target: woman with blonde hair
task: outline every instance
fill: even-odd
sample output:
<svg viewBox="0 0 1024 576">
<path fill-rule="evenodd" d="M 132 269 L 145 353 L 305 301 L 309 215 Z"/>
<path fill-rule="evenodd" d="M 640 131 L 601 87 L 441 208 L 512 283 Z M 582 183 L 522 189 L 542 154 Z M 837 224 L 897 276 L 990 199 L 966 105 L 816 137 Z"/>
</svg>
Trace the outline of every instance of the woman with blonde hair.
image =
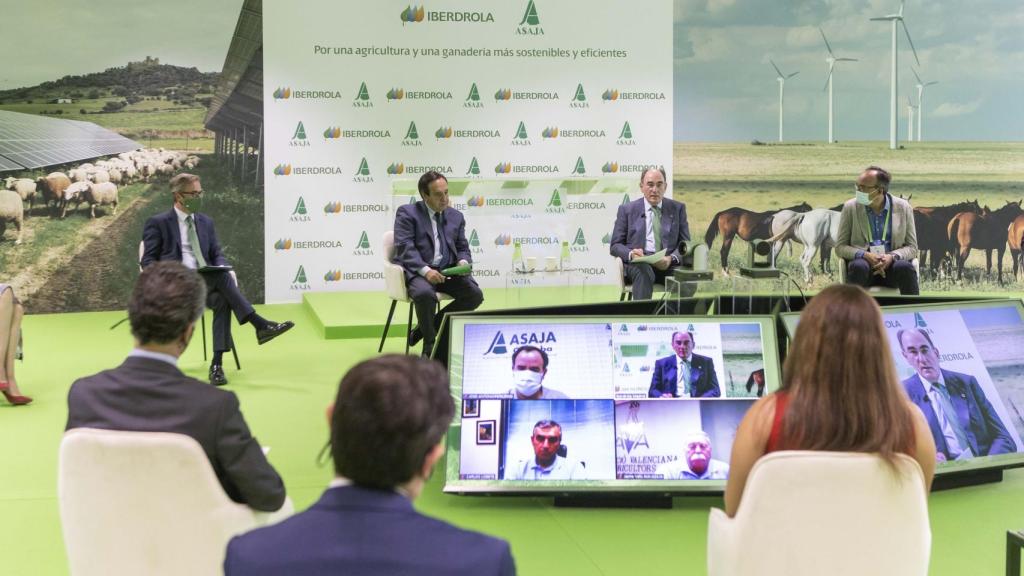
<svg viewBox="0 0 1024 576">
<path fill-rule="evenodd" d="M 14 295 L 13 290 L 9 285 L 0 283 L 0 390 L 7 401 L 16 406 L 25 405 L 32 402 L 32 398 L 21 395 L 14 374 L 14 362 L 16 357 L 20 357 L 19 349 L 20 345 L 20 332 L 21 322 L 24 312 L 21 304 Z"/>
<path fill-rule="evenodd" d="M 926 489 L 930 489 L 935 467 L 935 444 L 923 414 L 910 401 L 898 380 L 879 306 L 862 288 L 852 285 L 832 285 L 814 297 L 803 312 L 783 367 L 783 381 L 778 391 L 757 401 L 741 421 L 733 446 L 725 497 L 726 513 L 731 517 L 736 514 L 750 470 L 761 455 L 780 450 L 805 450 L 876 453 L 894 466 L 897 454 L 907 454 L 918 462 L 923 472 Z"/>
</svg>

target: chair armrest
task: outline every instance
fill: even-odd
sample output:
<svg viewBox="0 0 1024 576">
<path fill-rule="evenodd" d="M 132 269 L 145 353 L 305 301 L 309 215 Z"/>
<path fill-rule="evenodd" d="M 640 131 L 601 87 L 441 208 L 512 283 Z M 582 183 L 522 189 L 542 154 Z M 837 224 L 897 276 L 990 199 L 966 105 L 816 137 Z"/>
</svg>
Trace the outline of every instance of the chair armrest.
<svg viewBox="0 0 1024 576">
<path fill-rule="evenodd" d="M 401 302 L 408 302 L 407 289 L 405 279 L 405 272 L 402 266 L 392 263 L 384 263 L 384 277 L 387 294 L 389 298 Z"/>
<path fill-rule="evenodd" d="M 736 567 L 735 558 L 743 552 L 736 549 L 733 541 L 735 523 L 733 519 L 728 517 L 723 510 L 716 508 L 711 508 L 709 516 L 707 539 L 707 570 L 708 576 L 732 576 L 736 574 Z"/>
</svg>

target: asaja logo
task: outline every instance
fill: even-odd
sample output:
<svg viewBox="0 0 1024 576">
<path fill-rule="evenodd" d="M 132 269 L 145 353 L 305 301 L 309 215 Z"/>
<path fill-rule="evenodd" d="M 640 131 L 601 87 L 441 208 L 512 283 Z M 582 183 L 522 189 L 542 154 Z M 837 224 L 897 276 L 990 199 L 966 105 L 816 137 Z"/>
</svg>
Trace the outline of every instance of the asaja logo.
<svg viewBox="0 0 1024 576">
<path fill-rule="evenodd" d="M 545 139 L 554 139 L 558 137 L 559 133 L 559 129 L 556 127 L 546 127 L 542 132 L 542 137 Z"/>
<path fill-rule="evenodd" d="M 411 121 L 406 134 L 402 142 L 402 146 L 421 146 L 422 144 L 414 121 Z"/>
<path fill-rule="evenodd" d="M 611 238 L 610 233 L 607 233 L 603 236 L 601 241 L 603 245 L 610 245 L 610 242 Z"/>
<path fill-rule="evenodd" d="M 584 162 L 581 156 L 578 157 L 571 175 L 586 175 L 586 170 Z"/>
<path fill-rule="evenodd" d="M 467 206 L 472 207 L 484 207 L 486 204 L 486 199 L 482 196 L 472 196 L 467 199 Z"/>
<path fill-rule="evenodd" d="M 520 121 L 512 141 L 512 145 L 519 146 L 531 145 L 525 125 L 523 121 Z"/>
<path fill-rule="evenodd" d="M 278 87 L 273 93 L 273 97 L 275 100 L 279 100 L 290 99 L 292 92 L 290 87 Z"/>
<path fill-rule="evenodd" d="M 356 249 L 353 251 L 353 255 L 360 256 L 369 256 L 374 254 L 368 238 L 367 232 L 363 230 L 356 245 Z"/>
<path fill-rule="evenodd" d="M 512 94 L 512 89 L 498 89 L 495 94 L 494 97 L 496 101 L 507 101 L 511 100 Z"/>
<path fill-rule="evenodd" d="M 303 291 L 310 290 L 304 266 L 300 265 L 289 287 L 290 290 L 299 290 Z"/>
<path fill-rule="evenodd" d="M 340 214 L 342 211 L 342 206 L 341 202 L 330 202 L 325 205 L 324 210 L 325 214 Z"/>
<path fill-rule="evenodd" d="M 372 177 L 366 158 L 364 156 L 361 161 L 354 177 L 353 178 L 353 182 L 360 183 L 371 183 L 375 180 Z"/>
<path fill-rule="evenodd" d="M 618 173 L 619 169 L 619 164 L 616 162 L 606 162 L 602 167 L 602 173 L 608 174 L 611 173 Z"/>
<path fill-rule="evenodd" d="M 340 139 L 342 132 L 340 127 L 329 127 L 323 131 L 323 137 L 326 139 Z"/>
<path fill-rule="evenodd" d="M 579 227 L 570 248 L 572 252 L 589 252 L 589 250 L 585 236 L 582 227 Z"/>
<path fill-rule="evenodd" d="M 279 164 L 274 168 L 273 172 L 275 176 L 288 176 L 292 174 L 292 166 L 289 164 Z"/>
<path fill-rule="evenodd" d="M 497 236 L 494 241 L 495 246 L 509 246 L 512 242 L 512 238 L 510 234 L 506 234 L 502 233 Z"/>
<path fill-rule="evenodd" d="M 405 167 L 403 163 L 391 163 L 387 168 L 387 175 L 402 175 L 405 171 Z"/>
<path fill-rule="evenodd" d="M 477 159 L 476 157 L 473 157 L 470 164 L 469 168 L 467 171 L 467 175 L 473 175 L 475 176 L 480 174 L 480 170 Z"/>
<path fill-rule="evenodd" d="M 299 121 L 290 142 L 290 146 L 295 147 L 306 147 L 310 146 L 305 130 L 303 122 Z"/>
<path fill-rule="evenodd" d="M 370 100 L 370 96 L 365 81 L 361 83 L 361 84 L 357 94 L 353 102 L 352 107 L 367 108 L 374 106 Z"/>
<path fill-rule="evenodd" d="M 585 92 L 581 83 L 578 85 L 574 95 L 570 102 L 570 108 L 589 108 L 589 104 L 587 100 Z"/>
<path fill-rule="evenodd" d="M 619 99 L 619 90 L 609 89 L 602 92 L 602 101 L 615 101 Z"/>
<path fill-rule="evenodd" d="M 311 219 L 308 214 L 304 199 L 300 196 L 289 219 L 292 222 L 309 222 Z"/>
<path fill-rule="evenodd" d="M 497 354 L 495 355 L 505 354 L 508 352 L 505 340 L 502 332 L 498 331 L 492 340 L 485 354 Z"/>
<path fill-rule="evenodd" d="M 561 196 L 558 189 L 554 189 L 545 210 L 545 213 L 560 214 L 565 212 L 565 208 L 562 203 Z"/>
<path fill-rule="evenodd" d="M 423 6 L 413 6 L 409 5 L 406 9 L 402 11 L 400 16 L 404 26 L 407 23 L 414 23 L 423 22 L 425 15 L 425 11 Z"/>
<path fill-rule="evenodd" d="M 388 101 L 395 100 L 402 100 L 405 95 L 404 89 L 398 88 L 392 88 L 387 92 L 386 97 Z"/>
<path fill-rule="evenodd" d="M 340 270 L 330 270 L 324 274 L 324 280 L 329 283 L 333 282 L 337 282 L 341 280 L 342 274 Z"/>
<path fill-rule="evenodd" d="M 483 251 L 479 238 L 477 230 L 473 229 L 471 233 L 468 241 L 471 253 L 476 254 L 481 254 Z"/>
<path fill-rule="evenodd" d="M 630 203 L 631 201 L 630 197 L 629 197 L 628 193 L 625 193 L 620 204 L 621 205 L 626 205 Z"/>
<path fill-rule="evenodd" d="M 511 163 L 506 162 L 504 163 L 499 163 L 496 165 L 494 170 L 495 174 L 507 174 L 511 173 L 512 169 Z"/>
<path fill-rule="evenodd" d="M 482 108 L 483 106 L 476 83 L 472 83 L 470 90 L 464 102 L 463 107 L 468 108 Z"/>
<path fill-rule="evenodd" d="M 542 348 L 549 353 L 553 349 L 549 346 L 544 345 L 549 344 L 558 343 L 553 331 L 528 332 L 512 333 L 507 342 L 502 331 L 498 331 L 492 340 L 485 354 L 504 354 L 508 353 L 508 348 L 513 348 L 513 350 L 525 345 L 533 345 Z"/>
<path fill-rule="evenodd" d="M 623 126 L 617 141 L 616 139 L 616 144 L 622 146 L 634 146 L 636 145 L 630 125 L 628 121 L 626 121 Z"/>
<path fill-rule="evenodd" d="M 540 25 L 540 21 L 534 0 L 529 0 L 522 19 L 516 29 L 515 33 L 519 35 L 544 35 L 544 30 Z"/>
<path fill-rule="evenodd" d="M 275 242 L 274 246 L 275 250 L 291 250 L 293 246 L 293 243 L 291 239 L 280 239 Z"/>
<path fill-rule="evenodd" d="M 446 139 L 451 138 L 453 134 L 453 130 L 450 126 L 446 127 L 442 126 L 435 133 L 435 138 L 440 139 Z"/>
</svg>

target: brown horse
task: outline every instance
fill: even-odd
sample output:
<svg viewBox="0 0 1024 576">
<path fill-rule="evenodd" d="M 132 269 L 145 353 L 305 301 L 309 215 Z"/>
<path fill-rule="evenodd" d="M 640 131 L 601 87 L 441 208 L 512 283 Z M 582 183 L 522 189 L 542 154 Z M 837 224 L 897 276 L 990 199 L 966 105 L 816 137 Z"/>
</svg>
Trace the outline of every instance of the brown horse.
<svg viewBox="0 0 1024 576">
<path fill-rule="evenodd" d="M 1018 274 L 1018 270 L 1024 268 L 1024 254 L 1022 254 L 1022 245 L 1024 245 L 1024 215 L 1018 215 L 1008 228 L 1008 244 L 1010 248 L 1014 278 L 1016 279 Z"/>
<path fill-rule="evenodd" d="M 950 250 L 955 259 L 957 267 L 957 281 L 962 278 L 963 266 L 972 248 L 986 250 L 986 275 L 991 275 L 992 259 L 992 250 L 998 250 L 998 281 L 1002 283 L 1002 260 L 1007 245 L 1004 232 L 1015 219 L 1024 212 L 1021 208 L 1021 201 L 1007 203 L 996 211 L 990 211 L 986 205 L 981 214 L 965 212 L 956 215 L 949 223 L 947 231 L 950 242 Z"/>
<path fill-rule="evenodd" d="M 749 242 L 754 239 L 766 240 L 772 236 L 772 217 L 781 210 L 775 210 L 763 212 L 755 212 L 738 207 L 733 207 L 717 213 L 712 219 L 705 235 L 705 241 L 709 249 L 718 235 L 722 235 L 721 260 L 723 271 L 728 271 L 728 256 L 734 237 L 738 235 L 742 239 Z M 813 208 L 805 202 L 798 205 L 783 209 L 798 212 L 808 212 Z"/>
<path fill-rule="evenodd" d="M 926 267 L 928 257 L 931 257 L 931 272 L 936 272 L 942 259 L 948 248 L 949 238 L 947 230 L 950 220 L 960 213 L 971 213 L 980 214 L 981 209 L 976 199 L 972 201 L 966 201 L 947 206 L 925 207 L 915 207 L 913 211 L 919 251 L 919 265 L 922 270 Z"/>
</svg>

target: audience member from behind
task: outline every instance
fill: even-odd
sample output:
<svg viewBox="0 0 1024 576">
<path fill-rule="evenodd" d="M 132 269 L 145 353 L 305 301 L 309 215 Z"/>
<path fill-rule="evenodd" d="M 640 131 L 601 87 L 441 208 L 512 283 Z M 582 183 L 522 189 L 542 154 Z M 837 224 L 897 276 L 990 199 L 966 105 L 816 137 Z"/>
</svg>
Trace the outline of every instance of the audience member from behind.
<svg viewBox="0 0 1024 576">
<path fill-rule="evenodd" d="M 16 381 L 14 371 L 14 362 L 16 358 L 20 358 L 20 327 L 24 312 L 23 307 L 15 296 L 13 290 L 9 285 L 0 283 L 0 391 L 9 403 L 15 406 L 26 405 L 32 402 L 32 398 L 21 394 Z"/>
<path fill-rule="evenodd" d="M 935 467 L 935 445 L 927 423 L 920 411 L 911 403 L 897 377 L 879 307 L 862 288 L 850 285 L 832 285 L 815 296 L 801 314 L 799 324 L 783 368 L 783 381 L 779 391 L 758 400 L 743 418 L 734 441 L 725 496 L 726 513 L 731 517 L 737 512 L 750 470 L 762 455 L 779 450 L 805 450 L 876 453 L 895 467 L 895 455 L 902 453 L 915 458 L 923 472 L 926 488 L 930 489 Z"/>
<path fill-rule="evenodd" d="M 224 568 L 226 576 L 249 576 L 333 574 L 386 575 L 510 575 L 516 572 L 507 542 L 455 527 L 416 512 L 411 502 L 418 497 L 443 453 L 443 441 L 454 412 L 446 373 L 439 364 L 412 356 L 386 355 L 357 364 L 342 378 L 335 403 L 329 411 L 330 445 L 336 476 L 319 500 L 308 509 L 280 523 L 236 537 L 229 543 Z"/>
<path fill-rule="evenodd" d="M 69 392 L 67 430 L 86 427 L 113 430 L 168 432 L 189 435 L 201 445 L 226 493 L 231 499 L 261 511 L 276 511 L 285 501 L 285 489 L 281 478 L 268 462 L 240 412 L 238 400 L 234 393 L 216 388 L 182 373 L 177 366 L 178 359 L 190 342 L 206 298 L 204 282 L 198 273 L 175 261 L 153 263 L 140 274 L 130 297 L 128 313 L 135 346 L 121 366 L 75 381 Z"/>
</svg>

